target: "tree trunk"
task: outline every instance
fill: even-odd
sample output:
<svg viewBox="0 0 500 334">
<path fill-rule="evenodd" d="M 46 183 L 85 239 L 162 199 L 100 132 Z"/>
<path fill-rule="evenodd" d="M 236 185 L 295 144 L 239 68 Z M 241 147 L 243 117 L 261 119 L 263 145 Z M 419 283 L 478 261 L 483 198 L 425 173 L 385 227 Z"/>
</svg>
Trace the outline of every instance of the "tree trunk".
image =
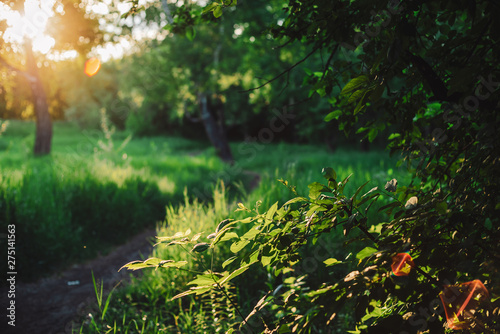
<svg viewBox="0 0 500 334">
<path fill-rule="evenodd" d="M 31 89 L 33 97 L 34 108 L 36 120 L 36 135 L 34 147 L 34 154 L 39 156 L 49 154 L 51 150 L 52 130 L 52 121 L 49 113 L 47 97 L 40 78 L 36 62 L 33 53 L 31 40 L 25 39 L 25 45 L 28 77 L 30 82 Z"/>
<path fill-rule="evenodd" d="M 208 99 L 206 94 L 199 94 L 199 98 L 201 118 L 208 137 L 212 144 L 215 148 L 219 157 L 225 162 L 230 164 L 234 163 L 234 160 L 232 154 L 225 132 L 223 119 L 218 120 L 214 117 L 213 112 L 210 108 Z"/>
</svg>

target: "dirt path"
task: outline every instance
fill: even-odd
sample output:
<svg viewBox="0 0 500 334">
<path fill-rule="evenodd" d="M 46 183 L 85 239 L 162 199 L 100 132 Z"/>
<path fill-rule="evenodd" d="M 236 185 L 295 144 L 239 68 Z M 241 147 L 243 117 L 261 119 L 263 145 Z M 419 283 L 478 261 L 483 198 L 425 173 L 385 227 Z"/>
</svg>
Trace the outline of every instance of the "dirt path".
<svg viewBox="0 0 500 334">
<path fill-rule="evenodd" d="M 124 263 L 150 256 L 152 250 L 151 241 L 157 231 L 150 229 L 132 238 L 124 245 L 118 247 L 108 255 L 96 258 L 86 263 L 74 266 L 61 274 L 32 283 L 17 283 L 15 300 L 16 306 L 16 315 L 15 328 L 7 324 L 6 312 L 7 302 L 7 288 L 3 286 L 0 290 L 1 319 L 0 328 L 0 333 L 5 334 L 9 333 L 30 334 L 70 334 L 73 324 L 83 315 L 88 314 L 91 306 L 96 300 L 91 274 L 92 270 L 97 280 L 105 282 L 104 289 L 106 295 L 118 281 L 127 281 L 130 271 L 116 272 Z"/>
</svg>

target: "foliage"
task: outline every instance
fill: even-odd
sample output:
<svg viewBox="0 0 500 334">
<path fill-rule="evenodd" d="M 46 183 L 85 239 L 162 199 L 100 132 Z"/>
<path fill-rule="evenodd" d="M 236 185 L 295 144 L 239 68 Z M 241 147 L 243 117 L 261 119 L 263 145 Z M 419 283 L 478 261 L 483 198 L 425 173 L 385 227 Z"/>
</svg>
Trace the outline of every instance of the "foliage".
<svg viewBox="0 0 500 334">
<path fill-rule="evenodd" d="M 256 137 L 263 128 L 279 128 L 273 134 L 276 140 L 284 139 L 305 142 L 322 141 L 331 136 L 331 127 L 327 123 L 320 132 L 313 120 L 321 121 L 329 106 L 315 97 L 308 97 L 308 89 L 303 84 L 303 70 L 321 63 L 320 55 L 310 58 L 294 71 L 284 72 L 281 77 L 258 90 L 253 88 L 261 85 L 263 81 L 269 79 L 298 62 L 305 54 L 304 47 L 298 44 L 286 49 L 278 47 L 277 43 L 263 33 L 263 23 L 269 20 L 278 21 L 284 18 L 281 8 L 281 1 L 255 1 L 251 3 L 240 2 L 241 10 L 233 12 L 215 25 L 209 14 L 193 28 L 195 36 L 172 35 L 167 38 L 141 43 L 141 52 L 120 60 L 124 79 L 119 81 L 125 96 L 137 99 L 138 106 L 126 121 L 130 129 L 142 133 L 156 133 L 181 129 L 183 134 L 191 137 L 199 135 L 201 127 L 194 128 L 194 124 L 202 123 L 199 113 L 199 93 L 207 93 L 212 102 L 211 107 L 221 113 L 230 139 L 241 140 L 251 136 Z M 182 11 L 189 8 L 198 13 L 202 13 L 197 4 L 193 3 L 177 9 L 173 24 L 168 24 L 163 28 L 170 32 L 181 32 Z M 283 127 L 275 121 L 276 114 L 282 113 L 285 108 L 295 117 Z M 134 14 L 147 21 L 163 14 L 161 10 L 149 17 L 147 12 Z M 151 3 L 148 8 L 158 8 L 160 3 Z"/>
<path fill-rule="evenodd" d="M 222 291 L 213 290 L 198 296 L 187 296 L 172 302 L 167 302 L 174 296 L 184 291 L 184 287 L 205 269 L 197 262 L 193 261 L 190 252 L 196 244 L 212 241 L 206 238 L 225 218 L 242 219 L 248 214 L 241 211 L 235 212 L 234 195 L 241 199 L 245 206 L 251 206 L 258 201 L 261 209 L 270 206 L 278 200 L 283 203 L 290 197 L 290 191 L 275 180 L 284 176 L 296 185 L 299 191 L 308 190 L 307 185 L 315 179 L 315 166 L 322 163 L 337 163 L 339 176 L 345 177 L 352 173 L 361 177 L 346 185 L 347 191 L 355 191 L 357 187 L 372 177 L 378 184 L 391 177 L 396 177 L 402 182 L 410 182 L 404 171 L 390 168 L 397 162 L 381 151 L 365 153 L 349 150 L 340 150 L 332 154 L 326 150 L 313 145 L 269 144 L 259 148 L 259 154 L 251 154 L 246 150 L 237 150 L 242 143 L 237 143 L 232 149 L 240 154 L 236 155 L 238 165 L 231 169 L 226 165 L 223 172 L 213 176 L 222 178 L 225 184 L 233 183 L 240 169 L 258 171 L 260 175 L 260 185 L 248 194 L 247 186 L 238 187 L 237 194 L 221 196 L 213 192 L 209 195 L 196 187 L 189 188 L 190 194 L 202 198 L 213 198 L 214 202 L 187 201 L 182 205 L 168 210 L 164 225 L 157 232 L 159 238 L 190 230 L 189 239 L 199 232 L 204 233 L 190 244 L 181 246 L 160 244 L 154 248 L 153 253 L 145 256 L 160 259 L 169 259 L 175 262 L 188 261 L 181 269 L 196 267 L 197 273 L 171 268 L 146 269 L 128 285 L 116 291 L 110 303 L 106 321 L 95 321 L 102 332 L 107 326 L 123 332 L 132 331 L 134 320 L 141 329 L 144 323 L 146 333 L 166 327 L 171 332 L 193 333 L 212 332 L 203 328 L 210 326 L 215 328 L 212 310 L 226 310 L 227 320 L 219 320 L 219 326 L 228 326 L 242 319 Z M 269 289 L 273 284 L 280 284 L 279 278 L 274 277 L 266 269 L 255 266 L 244 273 L 243 279 L 232 284 L 227 293 L 243 315 L 250 313 L 255 304 Z M 305 250 L 305 257 L 319 258 L 318 264 L 322 266 L 322 261 L 342 254 L 341 242 L 341 230 L 321 238 L 318 243 L 329 246 L 318 253 L 313 246 Z M 215 249 L 213 268 L 221 268 L 223 262 L 234 255 L 226 242 Z M 320 276 L 321 269 L 312 267 L 306 264 L 300 268 L 304 273 L 311 270 L 319 274 L 310 277 L 319 284 L 326 274 Z M 210 266 L 210 252 L 194 253 L 207 259 L 203 264 Z M 99 332 L 84 324 L 83 333 Z M 249 224 L 245 224 L 235 232 L 243 235 Z M 85 324 L 91 321 L 88 317 L 82 320 Z M 156 321 L 161 327 L 152 326 Z M 98 313 L 92 312 L 95 320 Z M 372 206 L 376 212 L 377 203 Z M 357 250 L 362 245 L 356 245 Z"/>
<path fill-rule="evenodd" d="M 87 325 L 82 325 L 82 333 L 101 333 L 110 328 L 115 328 L 118 332 L 129 333 L 135 332 L 146 333 L 155 333 L 179 331 L 184 332 L 202 332 L 208 330 L 218 329 L 223 332 L 234 317 L 234 306 L 228 303 L 226 297 L 237 298 L 234 286 L 226 290 L 223 295 L 216 292 L 181 302 L 177 303 L 165 303 L 166 297 L 175 295 L 179 288 L 191 280 L 205 266 L 210 265 L 209 259 L 200 253 L 197 262 L 188 262 L 184 260 L 186 252 L 181 248 L 156 246 L 151 257 L 143 262 L 147 264 L 155 264 L 161 266 L 163 270 L 152 270 L 140 278 L 133 278 L 132 283 L 116 291 L 108 305 L 106 318 L 101 316 L 98 308 L 91 311 L 92 317 L 87 317 Z M 169 231 L 184 229 L 187 220 L 192 221 L 191 227 L 195 229 L 204 230 L 211 228 L 215 222 L 228 215 L 231 205 L 228 201 L 226 192 L 222 183 L 213 190 L 214 203 L 206 204 L 201 203 L 196 199 L 191 201 L 185 192 L 184 204 L 175 208 L 172 204 L 167 207 L 165 221 L 157 228 L 159 240 L 166 239 L 166 235 Z M 182 234 L 194 242 L 185 246 L 190 248 L 200 241 L 200 235 L 195 236 L 188 230 L 184 230 Z M 176 261 L 162 263 L 153 259 L 168 256 Z M 174 264 L 181 269 L 177 272 L 167 270 L 167 266 Z M 138 262 L 129 264 L 132 267 L 137 267 Z M 221 258 L 225 257 L 225 253 L 219 253 Z M 202 303 L 199 298 L 204 298 Z M 148 293 L 144 294 L 145 289 Z"/>
<path fill-rule="evenodd" d="M 196 245 L 190 250 L 192 254 L 205 252 L 212 258 L 212 266 L 204 269 L 204 273 L 195 277 L 187 285 L 193 286 L 171 299 L 205 293 L 213 290 L 221 292 L 225 286 L 252 267 L 262 266 L 274 275 L 281 278 L 282 284 L 272 286 L 271 290 L 260 299 L 248 316 L 240 318 L 240 329 L 252 332 L 270 332 L 287 328 L 294 332 L 322 332 L 329 327 L 337 328 L 342 332 L 346 323 L 361 331 L 376 332 L 384 331 L 411 332 L 429 329 L 433 331 L 442 330 L 442 322 L 427 317 L 421 310 L 431 307 L 436 316 L 445 316 L 439 310 L 438 295 L 444 284 L 449 284 L 452 272 L 447 268 L 417 265 L 411 276 L 404 280 L 391 275 L 391 258 L 403 249 L 409 251 L 420 265 L 427 256 L 421 247 L 411 247 L 411 240 L 421 234 L 410 223 L 429 216 L 416 201 L 414 196 L 408 197 L 405 186 L 396 189 L 394 180 L 389 182 L 383 191 L 381 186 L 366 191 L 364 183 L 350 197 L 343 193 L 350 177 L 338 182 L 334 169 L 326 168 L 323 172 L 327 184 L 315 182 L 309 185 L 309 197 L 300 196 L 286 181 L 282 181 L 296 196 L 279 207 L 277 202 L 261 214 L 258 203 L 252 210 L 240 203 L 238 210 L 247 212 L 250 216 L 242 219 L 221 221 L 214 230 L 188 237 L 192 231 L 181 232 L 169 237 L 160 237 L 158 242 L 182 248 L 189 244 Z M 333 258 L 320 258 L 303 252 L 309 247 L 333 247 L 317 241 L 324 235 L 332 234 L 335 229 L 341 229 L 346 239 L 344 244 L 370 245 L 356 251 L 356 255 L 340 260 Z M 385 197 L 391 199 L 389 203 L 379 208 L 378 212 L 388 218 L 388 222 L 369 226 L 367 213 L 376 201 Z M 483 331 L 494 331 L 495 321 L 491 316 L 495 305 L 485 305 L 485 312 L 476 312 L 476 324 Z M 305 262 L 313 262 L 316 267 L 329 271 L 328 281 L 320 283 L 313 275 L 316 271 L 304 270 Z M 476 275 L 494 287 L 499 280 L 491 274 L 490 270 L 478 269 Z M 441 237 L 441 243 L 449 242 L 451 247 L 460 247 L 461 241 L 451 234 Z M 222 260 L 219 251 L 230 249 L 231 253 Z M 436 194 L 429 202 L 435 205 L 442 202 Z M 206 233 L 210 243 L 197 243 Z M 161 268 L 162 264 L 172 260 L 157 260 L 156 267 Z M 124 266 L 134 270 L 138 261 Z M 450 260 L 440 255 L 438 260 L 442 263 Z M 221 266 L 213 265 L 214 258 L 219 263 L 224 261 Z M 247 226 L 239 233 L 242 224 Z M 351 315 L 350 310 L 354 307 L 355 313 Z"/>
<path fill-rule="evenodd" d="M 370 142 L 380 135 L 387 136 L 391 151 L 403 153 L 401 163 L 406 162 L 415 180 L 396 190 L 396 198 L 379 212 L 388 222 L 375 229 L 380 232 L 374 236 L 366 229 L 371 225 L 358 210 L 360 204 L 368 204 L 381 196 L 377 190 L 360 200 L 359 191 L 350 196 L 345 195 L 332 170 L 325 170 L 329 185 L 311 184 L 310 198 L 294 199 L 304 207 L 289 209 L 272 205 L 266 213 L 255 215 L 257 229 L 250 229 L 247 235 L 230 236 L 238 240 L 231 245 L 236 254 L 248 246 L 253 252 L 220 278 L 209 272 L 216 287 L 243 273 L 253 262 L 271 266 L 274 272 L 293 272 L 295 262 L 301 260 L 298 250 L 308 243 L 309 231 L 324 232 L 342 223 L 346 236 L 354 227 L 361 230 L 360 240 L 367 246 L 355 259 L 363 266 L 338 281 L 331 277 L 314 293 L 303 287 L 299 276 L 287 281 L 291 292 L 278 299 L 276 289 L 274 295 L 264 295 L 255 312 L 268 332 L 315 331 L 337 321 L 335 315 L 344 307 L 354 307 L 355 332 L 415 332 L 429 330 L 433 333 L 444 333 L 442 313 L 435 302 L 444 285 L 475 279 L 483 281 L 496 301 L 477 310 L 474 322 L 467 332 L 493 332 L 498 330 L 498 282 L 500 228 L 498 212 L 499 166 L 498 161 L 499 91 L 497 57 L 499 53 L 498 3 L 490 1 L 411 1 L 407 2 L 370 0 L 348 1 L 309 0 L 301 1 L 290 0 L 283 6 L 287 16 L 281 24 L 269 22 L 271 34 L 285 43 L 299 42 L 310 47 L 312 54 L 326 49 L 329 53 L 326 63 L 315 72 L 311 71 L 308 80 L 313 92 L 328 100 L 332 109 L 325 119 L 336 120 L 340 131 L 363 133 Z M 396 280 L 387 274 L 391 256 L 408 250 L 415 259 L 416 266 L 410 277 Z M 205 12 L 212 12 L 215 19 L 231 15 L 234 2 L 208 3 Z M 283 311 L 264 315 L 257 312 L 268 303 Z M 180 19 L 180 25 L 189 26 L 197 21 Z M 211 248 L 224 236 L 220 235 L 212 241 Z"/>
</svg>

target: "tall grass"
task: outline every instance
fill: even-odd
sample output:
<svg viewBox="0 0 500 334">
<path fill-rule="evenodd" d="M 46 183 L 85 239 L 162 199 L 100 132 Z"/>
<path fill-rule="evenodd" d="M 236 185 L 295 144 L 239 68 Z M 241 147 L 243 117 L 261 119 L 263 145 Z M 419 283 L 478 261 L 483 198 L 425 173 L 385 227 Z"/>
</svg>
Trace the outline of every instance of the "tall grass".
<svg viewBox="0 0 500 334">
<path fill-rule="evenodd" d="M 125 287 L 116 291 L 107 311 L 106 317 L 102 320 L 99 308 L 84 320 L 83 332 L 101 333 L 110 328 L 117 328 L 118 333 L 177 333 L 212 332 L 214 328 L 220 328 L 221 332 L 227 328 L 229 319 L 234 319 L 235 311 L 222 296 L 214 294 L 203 297 L 192 297 L 169 302 L 177 293 L 182 292 L 186 285 L 196 274 L 204 271 L 207 266 L 220 265 L 220 263 L 211 264 L 211 258 L 205 255 L 200 255 L 194 262 L 191 256 L 189 246 L 181 247 L 166 246 L 162 244 L 154 248 L 151 257 L 170 259 L 177 261 L 187 260 L 191 263 L 181 270 L 148 270 L 139 278 L 132 278 L 132 282 Z M 179 231 L 185 231 L 190 228 L 194 233 L 213 230 L 221 220 L 230 215 L 234 208 L 229 204 L 223 184 L 214 190 L 213 202 L 208 204 L 201 203 L 196 199 L 190 201 L 186 191 L 184 204 L 178 207 L 171 205 L 167 207 L 165 220 L 157 226 L 157 236 L 167 236 Z M 223 259 L 227 254 L 214 254 L 214 258 Z M 207 299 L 202 303 L 200 298 L 208 298 L 211 306 L 207 307 Z M 234 287 L 229 293 L 236 299 Z"/>
</svg>

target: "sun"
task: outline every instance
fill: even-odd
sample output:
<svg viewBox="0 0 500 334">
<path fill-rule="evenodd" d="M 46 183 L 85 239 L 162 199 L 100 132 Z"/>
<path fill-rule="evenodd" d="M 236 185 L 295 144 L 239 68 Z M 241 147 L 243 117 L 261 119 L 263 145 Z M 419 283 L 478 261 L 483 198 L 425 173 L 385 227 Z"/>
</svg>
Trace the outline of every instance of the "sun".
<svg viewBox="0 0 500 334">
<path fill-rule="evenodd" d="M 33 42 L 33 50 L 45 54 L 49 52 L 55 44 L 55 40 L 44 33 L 49 18 L 54 15 L 53 8 L 55 0 L 26 0 L 24 6 L 24 15 L 17 11 L 12 10 L 11 8 L 3 3 L 0 3 L 0 20 L 5 20 L 8 27 L 5 31 L 2 37 L 5 41 L 15 43 L 22 43 L 25 37 L 31 38 Z"/>
</svg>

